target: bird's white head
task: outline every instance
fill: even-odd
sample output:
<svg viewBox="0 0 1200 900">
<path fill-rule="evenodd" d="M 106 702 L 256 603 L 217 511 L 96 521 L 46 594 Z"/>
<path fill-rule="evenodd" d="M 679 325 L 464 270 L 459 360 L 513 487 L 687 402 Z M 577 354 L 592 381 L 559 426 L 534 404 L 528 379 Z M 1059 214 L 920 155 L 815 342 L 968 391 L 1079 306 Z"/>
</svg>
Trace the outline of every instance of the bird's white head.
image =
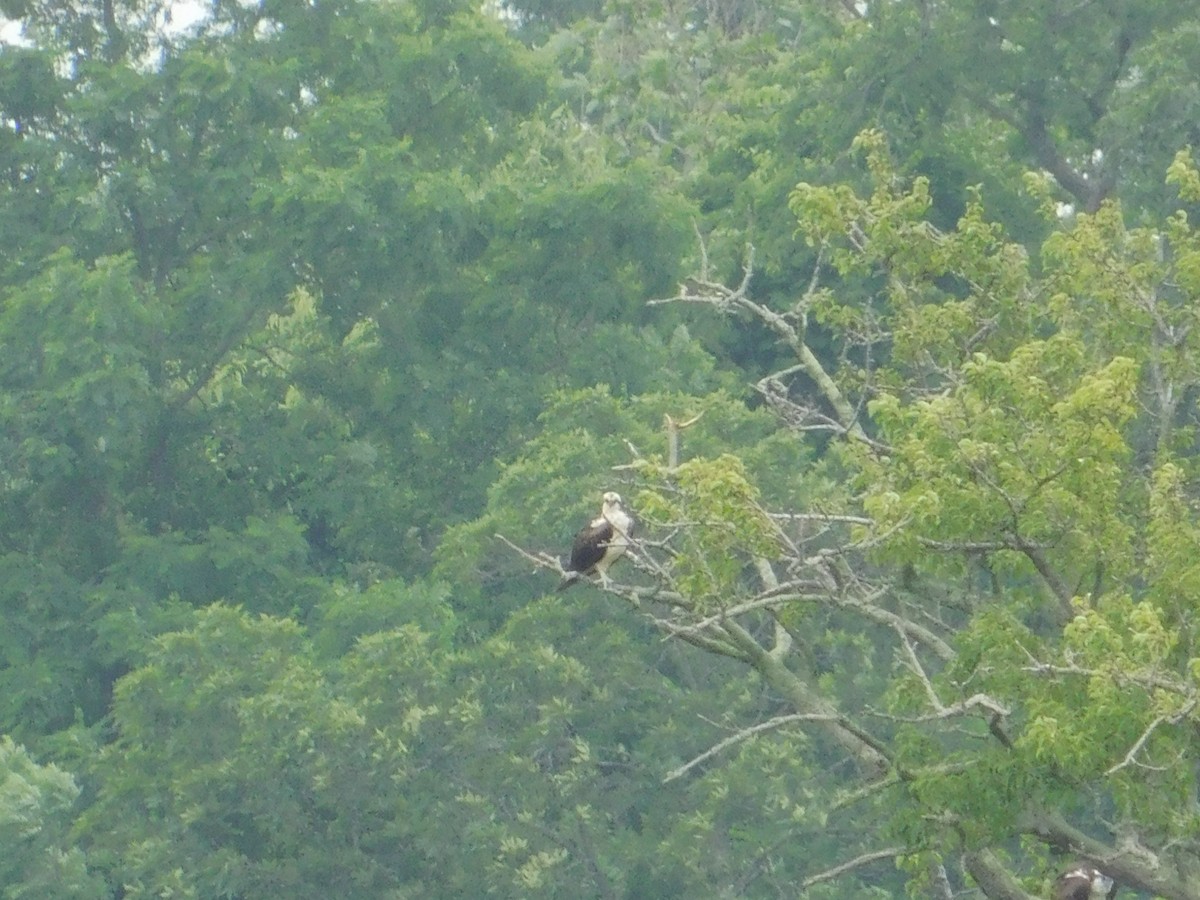
<svg viewBox="0 0 1200 900">
<path fill-rule="evenodd" d="M 633 527 L 633 518 L 623 505 L 622 497 L 617 492 L 610 491 L 603 493 L 603 504 L 601 512 L 602 518 L 613 524 L 620 534 L 618 541 L 622 542 L 627 541 Z"/>
<path fill-rule="evenodd" d="M 1091 887 L 1093 897 L 1106 897 L 1113 886 L 1114 882 L 1113 880 L 1097 870 L 1093 870 L 1092 884 Z"/>
</svg>

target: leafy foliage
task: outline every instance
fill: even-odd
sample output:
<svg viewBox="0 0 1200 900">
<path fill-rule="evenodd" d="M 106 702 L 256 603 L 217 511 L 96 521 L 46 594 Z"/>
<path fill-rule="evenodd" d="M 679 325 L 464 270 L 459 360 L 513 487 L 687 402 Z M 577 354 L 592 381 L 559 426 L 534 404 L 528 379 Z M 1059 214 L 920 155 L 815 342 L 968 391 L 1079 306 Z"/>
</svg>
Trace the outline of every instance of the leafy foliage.
<svg viewBox="0 0 1200 900">
<path fill-rule="evenodd" d="M 0 870 L 6 898 L 53 896 L 76 898 L 99 898 L 107 896 L 102 881 L 87 869 L 83 852 L 69 841 L 68 827 L 79 788 L 69 773 L 53 765 L 38 765 L 25 750 L 6 737 L 0 740 L 0 831 L 6 850 Z"/>
<path fill-rule="evenodd" d="M 210 3 L 183 29 L 170 3 L 9 1 L 26 39 L 0 51 L 0 844 L 4 896 L 682 897 L 1042 896 L 1067 856 L 1090 860 L 1146 896 L 1195 898 L 1196 543 L 1200 175 L 1193 159 L 1199 33 L 1181 3 L 829 3 L 804 0 L 434 2 Z M 552 594 L 571 535 L 616 488 L 638 515 L 633 545 L 608 584 Z"/>
</svg>

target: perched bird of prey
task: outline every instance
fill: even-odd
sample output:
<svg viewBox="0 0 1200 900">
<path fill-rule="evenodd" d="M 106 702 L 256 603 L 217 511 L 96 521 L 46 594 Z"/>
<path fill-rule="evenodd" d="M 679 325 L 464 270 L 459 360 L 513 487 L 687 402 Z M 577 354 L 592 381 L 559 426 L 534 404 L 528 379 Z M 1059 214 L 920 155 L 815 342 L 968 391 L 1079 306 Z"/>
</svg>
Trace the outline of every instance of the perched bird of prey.
<svg viewBox="0 0 1200 900">
<path fill-rule="evenodd" d="M 557 590 L 563 590 L 576 582 L 583 576 L 598 575 L 603 585 L 608 585 L 607 569 L 627 551 L 634 524 L 633 518 L 625 509 L 619 494 L 612 491 L 604 492 L 600 515 L 579 531 L 575 537 L 565 575 Z"/>
<path fill-rule="evenodd" d="M 1093 866 L 1087 865 L 1079 865 L 1065 872 L 1055 881 L 1053 900 L 1110 900 L 1115 897 L 1117 890 L 1114 880 Z"/>
</svg>

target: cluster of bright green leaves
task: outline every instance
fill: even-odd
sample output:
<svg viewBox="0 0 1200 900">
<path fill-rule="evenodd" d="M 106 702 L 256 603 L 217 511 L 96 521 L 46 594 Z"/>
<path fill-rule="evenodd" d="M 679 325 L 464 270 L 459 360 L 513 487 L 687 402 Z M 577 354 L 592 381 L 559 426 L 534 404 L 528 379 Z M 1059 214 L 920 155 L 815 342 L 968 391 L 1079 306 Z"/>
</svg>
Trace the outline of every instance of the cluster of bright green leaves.
<svg viewBox="0 0 1200 900">
<path fill-rule="evenodd" d="M 1118 509 L 1132 452 L 1126 427 L 1134 419 L 1140 362 L 1120 353 L 1097 357 L 1089 337 L 1048 318 L 1041 287 L 1030 272 L 1028 256 L 986 221 L 981 204 L 972 204 L 951 233 L 932 228 L 924 218 L 929 209 L 927 186 L 922 179 L 900 189 L 877 134 L 861 139 L 876 186 L 868 198 L 844 189 L 799 186 L 791 199 L 810 241 L 831 246 L 830 259 L 843 276 L 867 279 L 879 272 L 882 297 L 868 320 L 861 309 L 830 292 L 820 297 L 816 310 L 823 321 L 848 326 L 878 343 L 885 337 L 891 354 L 878 370 L 852 369 L 838 374 L 847 391 L 869 390 L 871 420 L 889 447 L 886 454 L 858 453 L 864 507 L 908 554 L 918 551 L 917 539 L 965 542 L 1052 546 L 1062 560 L 1092 559 L 1096 552 L 1115 563 L 1128 553 L 1131 525 L 1121 520 Z"/>
<path fill-rule="evenodd" d="M 1043 270 L 1031 272 L 1026 256 L 970 211 L 949 234 L 923 223 L 928 197 L 921 181 L 903 189 L 872 137 L 867 139 L 877 189 L 867 198 L 848 190 L 801 187 L 793 197 L 803 230 L 814 242 L 828 244 L 841 274 L 878 277 L 874 329 L 895 350 L 877 371 L 852 373 L 842 381 L 851 391 L 869 383 L 873 448 L 853 448 L 845 457 L 858 469 L 863 508 L 876 521 L 880 562 L 905 567 L 932 591 L 951 577 L 960 585 L 958 655 L 931 680 L 946 706 L 982 690 L 1011 711 L 1001 722 L 1010 743 L 994 740 L 983 718 L 959 735 L 925 724 L 901 728 L 896 745 L 901 763 L 915 772 L 907 788 L 918 810 L 951 814 L 960 838 L 985 844 L 1010 833 L 1033 797 L 1048 807 L 1094 815 L 1107 802 L 1147 837 L 1168 842 L 1195 827 L 1191 812 L 1161 801 L 1194 789 L 1191 768 L 1182 764 L 1196 707 L 1191 589 L 1194 565 L 1194 412 L 1177 398 L 1193 388 L 1197 371 L 1191 333 L 1195 235 L 1182 212 L 1156 227 L 1129 229 L 1115 203 L 1060 223 L 1042 250 Z M 929 711 L 928 686 L 902 668 L 889 693 L 893 709 L 911 718 Z M 928 816 L 899 814 L 892 824 L 909 841 L 930 841 Z M 1187 200 L 1196 171 L 1182 155 L 1171 171 Z M 821 314 L 837 322 L 854 320 L 832 292 L 822 298 Z"/>
<path fill-rule="evenodd" d="M 80 790 L 73 776 L 55 765 L 38 765 L 27 752 L 6 736 L 0 739 L 0 839 L 6 849 L 0 862 L 0 883 L 5 900 L 52 896 L 82 900 L 106 896 L 103 882 L 87 870 L 83 853 L 70 840 L 69 827 Z"/>
<path fill-rule="evenodd" d="M 1118 510 L 1131 453 L 1119 428 L 1132 417 L 1137 372 L 1132 360 L 1120 357 L 1097 371 L 1084 368 L 1080 346 L 1070 339 L 1057 337 L 1024 345 L 1002 362 L 979 352 L 961 368 L 961 383 L 939 395 L 904 404 L 896 395 L 885 395 L 871 405 L 874 421 L 892 440 L 889 460 L 864 466 L 863 484 L 871 484 L 863 505 L 883 528 L 911 525 L 909 539 L 1009 544 L 1017 552 L 1022 542 L 1052 547 L 1056 560 L 1104 558 L 1123 571 L 1129 566 L 1130 524 L 1121 521 Z M 992 563 L 1002 565 L 1003 554 L 995 556 Z M 1067 563 L 1066 572 L 1083 574 Z"/>
<path fill-rule="evenodd" d="M 673 585 L 685 596 L 695 601 L 699 609 L 715 607 L 732 596 L 748 559 L 778 557 L 777 535 L 767 513 L 760 505 L 756 489 L 748 480 L 741 460 L 729 453 L 714 459 L 692 459 L 668 470 L 657 468 L 641 473 L 653 484 L 662 481 L 669 486 L 664 492 L 651 487 L 639 493 L 636 505 L 649 528 L 661 531 L 682 526 L 687 538 L 673 559 Z"/>
</svg>

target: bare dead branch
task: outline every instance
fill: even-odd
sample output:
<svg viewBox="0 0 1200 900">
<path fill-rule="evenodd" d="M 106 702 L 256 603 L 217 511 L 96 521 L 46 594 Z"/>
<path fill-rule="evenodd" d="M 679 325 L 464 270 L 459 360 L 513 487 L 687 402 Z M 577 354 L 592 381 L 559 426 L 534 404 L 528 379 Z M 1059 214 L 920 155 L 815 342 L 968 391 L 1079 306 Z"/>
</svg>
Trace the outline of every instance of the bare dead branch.
<svg viewBox="0 0 1200 900">
<path fill-rule="evenodd" d="M 825 603 L 829 598 L 825 595 L 811 595 L 792 594 L 774 595 L 768 594 L 727 608 L 685 627 L 687 631 L 703 632 L 735 617 L 759 610 L 775 608 L 784 603 L 791 601 L 802 600 L 812 603 Z"/>
<path fill-rule="evenodd" d="M 1025 811 L 1019 824 L 1022 831 L 1034 835 L 1046 843 L 1067 851 L 1098 866 L 1123 885 L 1158 895 L 1169 900 L 1200 900 L 1200 885 L 1185 875 L 1177 875 L 1161 860 L 1144 852 L 1144 848 L 1136 849 L 1109 845 L 1071 825 L 1060 813 L 1039 809 Z"/>
<path fill-rule="evenodd" d="M 871 442 L 857 419 L 855 408 L 846 398 L 806 342 L 802 333 L 789 321 L 788 317 L 752 300 L 749 291 L 754 271 L 755 250 L 753 244 L 748 244 L 741 283 L 734 289 L 709 280 L 705 277 L 687 279 L 675 297 L 650 300 L 647 305 L 657 305 L 680 302 L 713 306 L 725 314 L 737 310 L 749 313 L 767 326 L 793 350 L 799 360 L 803 371 L 817 386 L 821 394 L 834 410 L 843 435 L 865 443 L 871 446 Z M 810 290 L 815 290 L 816 284 L 814 279 L 810 284 Z"/>
<path fill-rule="evenodd" d="M 668 456 L 667 469 L 671 472 L 678 468 L 680 457 L 680 438 L 682 431 L 696 424 L 704 415 L 704 411 L 684 421 L 679 421 L 669 414 L 664 414 L 664 427 L 667 433 L 668 449 Z"/>
<path fill-rule="evenodd" d="M 773 519 L 783 521 L 792 521 L 848 524 L 855 525 L 870 526 L 875 524 L 875 520 L 867 517 L 843 514 L 818 513 L 766 513 Z"/>
<path fill-rule="evenodd" d="M 864 598 L 843 595 L 838 597 L 837 604 L 841 607 L 855 611 L 864 617 L 879 624 L 890 626 L 906 639 L 911 639 L 930 649 L 939 659 L 948 662 L 956 657 L 956 653 L 950 645 L 929 629 L 907 618 L 877 605 Z"/>
<path fill-rule="evenodd" d="M 673 637 L 707 652 L 733 659 L 749 664 L 751 660 L 742 650 L 734 646 L 722 637 L 715 636 L 709 633 L 697 633 L 670 620 L 651 616 L 650 619 L 655 626 L 667 634 L 668 638 Z"/>
<path fill-rule="evenodd" d="M 1191 704 L 1200 704 L 1200 697 L 1195 686 L 1168 678 L 1158 673 L 1134 671 L 1122 671 L 1085 667 L 1073 662 L 1058 664 L 1039 661 L 1026 650 L 1024 650 L 1031 662 L 1021 670 L 1037 675 L 1068 676 L 1087 678 L 1107 678 L 1122 686 L 1136 686 L 1148 691 L 1161 690 L 1184 697 Z"/>
<path fill-rule="evenodd" d="M 902 779 L 898 773 L 891 772 L 883 777 L 842 793 L 830 804 L 830 811 L 840 810 L 854 805 L 868 799 L 890 788 L 902 783 Z"/>
<path fill-rule="evenodd" d="M 897 626 L 896 630 L 905 653 L 907 666 L 920 681 L 930 705 L 934 711 L 931 715 L 903 720 L 917 722 L 940 720 L 963 715 L 976 708 L 987 709 L 993 716 L 1008 717 L 1012 712 L 997 701 L 985 694 L 979 692 L 968 698 L 948 706 L 942 703 L 906 631 Z"/>
<path fill-rule="evenodd" d="M 955 894 L 949 879 L 945 866 L 940 863 L 930 863 L 930 889 L 933 900 L 953 900 Z"/>
<path fill-rule="evenodd" d="M 765 682 L 783 695 L 798 713 L 834 717 L 831 721 L 819 720 L 827 734 L 846 750 L 865 771 L 879 775 L 892 768 L 891 755 L 884 743 L 853 722 L 810 684 L 789 669 L 782 660 L 776 658 L 736 621 L 728 620 L 716 626 L 732 644 L 744 653 L 748 662 Z"/>
<path fill-rule="evenodd" d="M 693 229 L 696 235 L 701 257 L 700 275 L 701 279 L 707 281 L 709 277 L 709 273 L 710 269 L 706 243 L 700 231 L 697 220 L 693 219 Z"/>
<path fill-rule="evenodd" d="M 949 706 L 939 705 L 933 713 L 920 716 L 902 716 L 891 714 L 877 713 L 882 717 L 892 721 L 916 724 L 943 720 L 954 717 L 962 716 L 976 709 L 985 709 L 994 716 L 1006 717 L 1012 713 L 988 695 L 977 693 L 970 697 Z"/>
<path fill-rule="evenodd" d="M 1026 541 L 1020 544 L 1012 539 L 1007 539 L 992 541 L 950 541 L 940 540 L 917 536 L 916 540 L 923 546 L 941 551 L 956 552 L 979 553 L 994 552 L 1004 550 L 1023 550 L 1026 546 L 1038 550 L 1050 549 L 1048 544 L 1036 543 Z"/>
<path fill-rule="evenodd" d="M 899 846 L 868 852 L 817 874 L 809 877 L 800 883 L 799 888 L 806 889 L 833 880 L 856 869 L 887 859 L 891 859 L 905 852 L 906 848 Z"/>
<path fill-rule="evenodd" d="M 776 717 L 762 723 L 742 729 L 714 745 L 708 750 L 681 766 L 673 770 L 662 779 L 664 784 L 681 777 L 697 766 L 721 753 L 730 747 L 764 733 L 798 722 L 811 722 L 816 721 L 827 722 L 836 721 L 837 716 L 826 714 L 801 714 L 797 713 Z"/>
<path fill-rule="evenodd" d="M 1150 723 L 1131 747 L 1122 760 L 1105 771 L 1105 776 L 1110 776 L 1127 767 L 1133 766 L 1150 769 L 1156 771 L 1163 771 L 1166 767 L 1151 766 L 1147 764 L 1137 762 L 1136 758 L 1151 737 L 1159 727 L 1167 721 L 1168 717 L 1159 715 Z"/>
<path fill-rule="evenodd" d="M 566 577 L 566 573 L 558 557 L 543 552 L 533 553 L 527 551 L 503 535 L 496 532 L 495 537 L 523 558 L 539 568 L 554 571 L 562 577 Z"/>
<path fill-rule="evenodd" d="M 1186 703 L 1183 708 L 1171 715 L 1160 715 L 1152 720 L 1120 762 L 1106 770 L 1105 775 L 1110 776 L 1127 767 L 1133 766 L 1154 771 L 1166 771 L 1169 767 L 1155 766 L 1137 761 L 1137 757 L 1145 747 L 1147 743 L 1160 726 L 1164 724 L 1177 724 L 1191 714 L 1196 708 L 1199 701 L 1195 697 Z"/>
</svg>

